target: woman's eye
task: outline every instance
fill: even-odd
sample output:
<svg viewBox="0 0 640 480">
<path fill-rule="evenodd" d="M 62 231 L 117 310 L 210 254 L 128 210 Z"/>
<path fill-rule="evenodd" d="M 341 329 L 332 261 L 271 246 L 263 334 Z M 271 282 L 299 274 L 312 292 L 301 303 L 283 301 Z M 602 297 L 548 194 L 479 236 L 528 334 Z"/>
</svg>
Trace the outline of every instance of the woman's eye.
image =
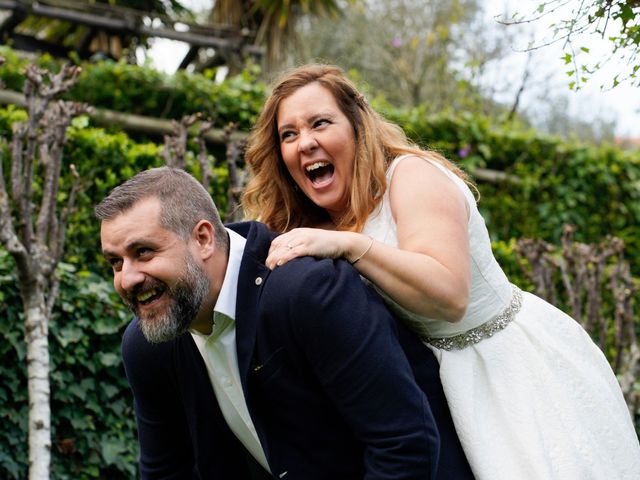
<svg viewBox="0 0 640 480">
<path fill-rule="evenodd" d="M 281 141 L 285 141 L 288 139 L 292 138 L 295 134 L 293 131 L 285 131 L 281 133 Z"/>
<path fill-rule="evenodd" d="M 320 127 L 322 126 L 330 123 L 330 121 L 326 119 L 320 119 L 315 122 L 314 123 L 314 127 Z"/>
</svg>

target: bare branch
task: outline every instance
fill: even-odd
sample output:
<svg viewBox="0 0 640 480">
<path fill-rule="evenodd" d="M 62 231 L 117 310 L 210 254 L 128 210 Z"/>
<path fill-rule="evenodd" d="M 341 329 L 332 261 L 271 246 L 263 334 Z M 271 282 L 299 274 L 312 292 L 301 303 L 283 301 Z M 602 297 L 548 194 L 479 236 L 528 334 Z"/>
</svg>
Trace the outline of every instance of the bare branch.
<svg viewBox="0 0 640 480">
<path fill-rule="evenodd" d="M 71 213 L 74 210 L 76 197 L 81 185 L 81 179 L 74 164 L 70 164 L 70 170 L 74 180 L 68 197 L 66 206 L 63 209 L 60 216 L 57 239 L 54 239 L 51 250 L 55 260 L 56 264 L 62 259 L 64 248 L 66 233 L 66 228 L 68 224 L 68 220 Z"/>
<path fill-rule="evenodd" d="M 28 258 L 28 252 L 18 237 L 13 227 L 12 217 L 5 184 L 3 178 L 1 178 L 0 185 L 0 241 L 15 258 L 18 263 L 26 266 Z M 2 169 L 0 164 L 0 174 L 2 174 Z"/>
<path fill-rule="evenodd" d="M 164 135 L 164 148 L 161 154 L 165 160 L 166 165 L 177 168 L 184 169 L 189 129 L 199 118 L 201 114 L 197 113 L 185 116 L 178 122 L 172 120 L 173 129 L 173 133 L 169 135 Z"/>
<path fill-rule="evenodd" d="M 209 167 L 208 155 L 205 138 L 205 134 L 213 127 L 213 121 L 210 120 L 202 122 L 199 128 L 197 140 L 199 148 L 198 159 L 202 176 L 201 183 L 207 191 L 209 187 L 210 165 Z"/>
<path fill-rule="evenodd" d="M 60 281 L 58 277 L 54 272 L 49 282 L 49 286 L 46 304 L 45 309 L 46 318 L 51 318 L 53 308 L 57 299 L 59 291 L 59 287 Z"/>
<path fill-rule="evenodd" d="M 0 161 L 0 243 L 3 244 L 8 251 L 15 259 L 19 269 L 24 269 L 28 266 L 29 256 L 25 247 L 20 241 L 13 226 L 13 222 L 7 189 L 4 177 L 2 161 Z M 1 139 L 3 148 L 7 148 L 6 140 Z"/>
<path fill-rule="evenodd" d="M 66 142 L 66 132 L 71 123 L 72 119 L 78 115 L 86 112 L 88 108 L 86 104 L 59 101 L 51 104 L 42 120 L 42 128 L 43 134 L 40 138 L 40 157 L 44 170 L 43 174 L 44 178 L 43 194 L 37 224 L 37 237 L 39 242 L 44 245 L 51 243 L 57 243 L 58 219 L 55 211 L 62 160 L 63 147 Z"/>
<path fill-rule="evenodd" d="M 552 255 L 554 247 L 540 240 L 520 239 L 516 246 L 516 252 L 528 261 L 528 268 L 523 268 L 536 287 L 536 292 L 544 296 L 557 281 L 552 274 L 559 274 L 573 316 L 598 342 L 601 349 L 606 350 L 610 345 L 614 347 L 615 355 L 612 359 L 613 368 L 627 378 L 629 371 L 633 371 L 634 380 L 640 371 L 640 359 L 635 330 L 632 300 L 637 291 L 630 273 L 629 263 L 623 258 L 624 242 L 616 237 L 608 236 L 598 244 L 586 244 L 573 241 L 574 226 L 565 226 L 562 239 L 559 259 Z M 603 309 L 604 298 L 608 296 L 609 291 L 613 298 L 613 315 L 607 317 Z M 582 318 L 583 306 L 586 306 L 586 318 Z"/>
<path fill-rule="evenodd" d="M 12 158 L 11 179 L 11 189 L 14 200 L 22 197 L 22 185 L 21 180 L 24 145 L 24 139 L 28 130 L 27 122 L 17 122 L 12 125 L 11 160 Z"/>
<path fill-rule="evenodd" d="M 81 72 L 81 68 L 78 66 L 66 64 L 60 70 L 57 74 L 52 74 L 51 72 L 43 70 L 34 65 L 30 65 L 25 72 L 25 76 L 32 82 L 34 89 L 33 93 L 42 99 L 44 104 L 48 104 L 53 98 L 69 89 L 76 81 L 78 76 Z"/>
<path fill-rule="evenodd" d="M 238 220 L 241 216 L 240 208 L 240 198 L 243 188 L 244 180 L 242 175 L 238 173 L 237 165 L 240 157 L 245 147 L 245 141 L 233 140 L 233 133 L 236 129 L 237 125 L 233 123 L 229 123 L 225 129 L 225 134 L 227 141 L 226 157 L 228 173 L 228 202 L 226 218 L 226 222 Z"/>
<path fill-rule="evenodd" d="M 518 109 L 519 104 L 522 93 L 523 93 L 530 75 L 530 66 L 533 53 L 529 50 L 527 57 L 526 63 L 524 69 L 522 80 L 519 88 L 517 92 L 511 109 L 506 119 L 508 123 L 513 120 Z"/>
<path fill-rule="evenodd" d="M 551 9 L 547 9 L 546 6 L 557 2 L 557 0 L 553 0 L 548 2 L 544 2 L 537 8 L 543 7 L 543 12 L 539 15 L 534 17 L 526 18 L 522 18 L 519 20 L 500 20 L 501 15 L 493 16 L 497 23 L 507 26 L 514 25 L 519 25 L 533 23 L 543 18 L 552 13 L 556 12 L 556 11 L 571 2 L 567 1 Z"/>
</svg>

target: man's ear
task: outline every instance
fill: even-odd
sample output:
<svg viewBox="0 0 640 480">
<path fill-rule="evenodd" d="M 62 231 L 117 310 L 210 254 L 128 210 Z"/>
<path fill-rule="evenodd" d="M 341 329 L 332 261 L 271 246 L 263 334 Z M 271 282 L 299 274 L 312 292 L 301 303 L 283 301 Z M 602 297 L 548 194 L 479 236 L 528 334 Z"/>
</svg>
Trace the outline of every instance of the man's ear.
<svg viewBox="0 0 640 480">
<path fill-rule="evenodd" d="M 212 256 L 215 251 L 216 244 L 215 243 L 215 233 L 212 224 L 206 220 L 200 220 L 196 225 L 192 231 L 192 237 L 195 243 L 199 255 L 202 260 L 204 260 Z"/>
</svg>

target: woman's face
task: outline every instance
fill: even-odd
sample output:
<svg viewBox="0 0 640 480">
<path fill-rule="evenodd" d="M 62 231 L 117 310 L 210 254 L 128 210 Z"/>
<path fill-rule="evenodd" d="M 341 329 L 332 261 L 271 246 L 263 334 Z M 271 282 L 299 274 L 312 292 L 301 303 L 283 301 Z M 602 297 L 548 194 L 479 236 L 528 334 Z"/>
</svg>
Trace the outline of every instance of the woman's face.
<svg viewBox="0 0 640 480">
<path fill-rule="evenodd" d="M 347 206 L 349 197 L 355 158 L 355 141 L 354 130 L 348 119 L 339 108 L 332 92 L 315 82 L 302 87 L 280 102 L 277 117 L 278 133 L 282 157 L 289 172 L 298 186 L 310 200 L 320 207 L 324 208 L 334 220 L 339 218 Z"/>
</svg>

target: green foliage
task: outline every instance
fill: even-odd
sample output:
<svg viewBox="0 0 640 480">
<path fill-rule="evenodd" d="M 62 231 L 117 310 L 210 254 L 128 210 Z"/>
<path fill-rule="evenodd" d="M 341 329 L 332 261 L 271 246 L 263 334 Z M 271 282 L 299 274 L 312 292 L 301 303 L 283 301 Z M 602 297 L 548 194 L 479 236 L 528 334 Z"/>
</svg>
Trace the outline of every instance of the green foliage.
<svg viewBox="0 0 640 480">
<path fill-rule="evenodd" d="M 81 118 L 75 126 L 69 129 L 67 142 L 64 149 L 65 165 L 74 164 L 82 179 L 82 187 L 76 199 L 76 206 L 70 217 L 66 240 L 66 258 L 69 262 L 94 271 L 104 268 L 101 253 L 99 237 L 99 225 L 93 216 L 93 207 L 116 186 L 139 171 L 163 165 L 161 154 L 162 146 L 154 143 L 135 143 L 123 132 L 112 134 L 102 129 L 83 127 L 84 123 Z M 223 214 L 227 204 L 226 190 L 227 184 L 227 169 L 218 167 L 213 169 L 213 175 L 210 181 L 210 191 Z M 26 115 L 24 111 L 9 105 L 8 109 L 0 109 L 0 136 L 10 136 L 10 126 L 13 121 L 24 120 Z M 70 171 L 63 166 L 62 185 L 59 197 L 60 202 L 66 201 L 72 180 Z M 187 168 L 197 176 L 201 175 L 194 154 L 190 151 L 187 157 Z M 5 149 L 5 171 L 8 171 L 7 154 Z"/>
<path fill-rule="evenodd" d="M 82 188 L 77 197 L 77 207 L 71 216 L 67 236 L 66 258 L 70 262 L 91 268 L 101 263 L 99 235 L 99 226 L 93 215 L 93 206 L 113 188 L 138 171 L 162 165 L 160 156 L 161 146 L 151 143 L 135 143 L 124 133 L 110 134 L 101 129 L 87 128 L 70 128 L 69 137 L 64 152 L 66 165 L 74 163 L 82 179 Z M 61 191 L 67 193 L 72 180 L 69 172 L 62 178 L 66 188 Z"/>
<path fill-rule="evenodd" d="M 560 0 L 546 0 L 535 11 L 525 15 L 515 14 L 508 24 L 514 24 L 546 21 L 544 11 L 553 12 L 560 20 L 545 27 L 553 32 L 553 42 L 563 40 L 566 55 L 562 57 L 565 65 L 571 64 L 567 74 L 571 79 L 569 87 L 574 90 L 579 90 L 588 82 L 592 74 L 597 71 L 612 58 L 617 57 L 619 66 L 612 67 L 619 73 L 614 75 L 608 88 L 614 88 L 621 82 L 628 81 L 635 86 L 640 86 L 638 47 L 640 43 L 640 3 L 636 0 L 594 0 L 579 2 L 567 2 Z M 610 41 L 610 51 L 595 58 L 590 49 L 580 45 L 588 34 Z"/>
<path fill-rule="evenodd" d="M 4 88 L 21 92 L 24 84 L 24 71 L 27 65 L 34 63 L 40 67 L 48 69 L 52 71 L 59 71 L 60 63 L 47 54 L 39 56 L 35 59 L 28 59 L 18 56 L 15 51 L 5 46 L 0 46 L 0 54 L 6 61 L 0 69 L 0 79 L 5 84 Z"/>
<path fill-rule="evenodd" d="M 129 319 L 109 282 L 95 274 L 77 269 L 71 264 L 60 264 L 58 272 L 61 279 L 60 294 L 50 325 L 52 436 L 52 479 L 134 478 L 136 474 L 137 444 L 135 440 L 135 425 L 132 400 L 125 378 L 119 354 L 121 334 Z M 17 291 L 13 261 L 5 250 L 0 249 L 0 350 L 2 382 L 0 386 L 0 451 L 0 478 L 26 478 L 27 462 L 27 406 L 26 369 L 22 304 Z"/>
<path fill-rule="evenodd" d="M 201 74 L 181 71 L 172 76 L 165 75 L 151 68 L 129 65 L 123 62 L 100 62 L 98 63 L 85 65 L 76 85 L 68 92 L 67 98 L 86 102 L 96 107 L 161 118 L 179 119 L 183 116 L 199 112 L 206 118 L 212 119 L 216 127 L 224 127 L 230 122 L 238 123 L 240 128 L 248 129 L 252 124 L 259 109 L 264 95 L 264 85 L 253 81 L 257 72 L 246 70 L 219 83 L 214 81 L 216 70 L 211 70 Z"/>
<path fill-rule="evenodd" d="M 52 479 L 131 478 L 136 476 L 137 448 L 132 401 L 121 364 L 119 347 L 121 335 L 129 317 L 111 286 L 109 270 L 100 254 L 99 224 L 93 217 L 93 206 L 113 188 L 140 170 L 162 165 L 159 145 L 151 143 L 134 143 L 125 133 L 111 134 L 101 129 L 84 127 L 82 119 L 70 129 L 65 150 L 65 165 L 75 163 L 83 180 L 83 190 L 78 194 L 77 207 L 71 217 L 67 235 L 67 263 L 60 265 L 61 287 L 50 329 L 53 458 Z M 22 304 L 17 291 L 13 259 L 0 248 L 0 364 L 5 365 L 0 376 L 0 478 L 26 478 L 27 460 L 27 400 L 26 369 Z M 209 191 L 223 212 L 226 207 L 227 175 L 225 167 L 215 167 Z M 9 136 L 11 122 L 25 119 L 25 111 L 14 107 L 0 109 L 0 135 Z M 71 180 L 68 171 L 62 178 L 60 201 L 64 202 Z M 189 152 L 186 168 L 199 177 L 196 158 Z M 3 161 L 8 162 L 5 148 Z"/>
<path fill-rule="evenodd" d="M 203 74 L 181 71 L 170 77 L 149 67 L 129 65 L 124 62 L 102 61 L 82 65 L 83 70 L 75 86 L 66 94 L 64 98 L 88 103 L 95 107 L 160 118 L 179 119 L 183 116 L 199 112 L 206 118 L 212 119 L 216 127 L 221 128 L 232 122 L 237 123 L 240 129 L 248 130 L 254 122 L 265 95 L 266 85 L 255 80 L 260 71 L 255 66 L 220 82 L 215 81 L 216 70 L 207 70 Z M 0 71 L 0 78 L 9 90 L 22 91 L 24 67 L 30 62 L 17 56 L 14 51 L 6 47 L 0 47 L 0 55 L 7 59 Z M 55 70 L 60 67 L 51 57 L 43 56 L 36 61 L 40 65 Z"/>
<path fill-rule="evenodd" d="M 474 30 L 474 21 L 481 10 L 481 3 L 476 0 L 456 0 L 445 2 L 418 0 L 365 0 L 346 10 L 340 18 L 320 20 L 301 25 L 300 34 L 303 41 L 299 44 L 296 62 L 303 63 L 320 59 L 338 64 L 347 71 L 358 70 L 374 92 L 385 95 L 393 104 L 410 106 L 424 103 L 434 113 L 448 106 L 459 109 L 463 103 L 477 100 L 478 91 L 467 81 L 490 56 L 484 32 Z M 464 65 L 464 75 L 459 72 L 460 65 Z M 468 48 L 471 41 L 475 47 Z"/>
<path fill-rule="evenodd" d="M 93 64 L 83 65 L 83 70 L 76 84 L 68 93 L 68 97 L 80 101 L 84 101 L 94 106 L 104 108 L 136 114 L 142 114 L 153 111 L 159 111 L 167 102 L 169 95 L 166 76 L 153 69 L 129 65 L 124 62 L 103 61 Z"/>
<path fill-rule="evenodd" d="M 403 125 L 410 136 L 421 145 L 438 151 L 472 173 L 474 168 L 491 169 L 517 176 L 521 180 L 520 184 L 477 182 L 482 197 L 479 204 L 493 239 L 506 241 L 520 237 L 539 238 L 558 244 L 564 224 L 577 225 L 575 240 L 587 243 L 597 243 L 610 233 L 625 241 L 627 255 L 637 276 L 640 271 L 640 152 L 625 151 L 606 145 L 597 147 L 571 142 L 510 126 L 492 126 L 488 120 L 477 116 L 453 115 L 425 116 L 419 107 L 405 112 L 387 112 L 389 117 Z"/>
</svg>

